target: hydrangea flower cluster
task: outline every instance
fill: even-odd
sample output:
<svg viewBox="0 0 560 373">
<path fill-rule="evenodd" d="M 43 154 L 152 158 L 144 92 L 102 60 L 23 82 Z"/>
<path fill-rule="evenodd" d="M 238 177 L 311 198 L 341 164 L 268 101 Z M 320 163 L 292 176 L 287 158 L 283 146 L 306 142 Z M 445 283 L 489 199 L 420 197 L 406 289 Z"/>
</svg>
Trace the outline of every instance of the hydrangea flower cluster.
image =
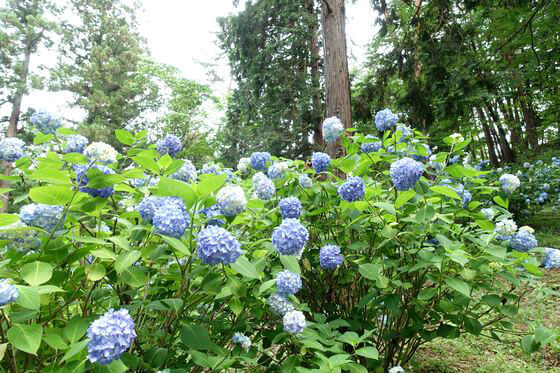
<svg viewBox="0 0 560 373">
<path fill-rule="evenodd" d="M 66 147 L 64 151 L 66 153 L 82 153 L 88 144 L 89 143 L 88 139 L 84 136 L 77 134 L 73 135 L 71 135 L 67 137 L 66 142 Z"/>
<path fill-rule="evenodd" d="M 413 148 L 413 153 L 416 153 L 412 155 L 413 159 L 420 162 L 428 160 L 431 154 L 431 150 L 428 144 L 419 144 L 419 146 L 425 149 L 426 156 L 425 154 L 425 156 L 420 154 L 420 153 L 416 147 Z"/>
<path fill-rule="evenodd" d="M 21 253 L 26 253 L 40 248 L 41 242 L 36 231 L 29 228 L 27 225 L 20 221 L 8 225 L 0 227 L 0 240 L 4 240 L 8 241 L 6 248 L 9 250 L 15 250 Z"/>
<path fill-rule="evenodd" d="M 454 190 L 462 200 L 462 203 L 465 207 L 472 199 L 472 193 L 465 188 L 463 184 L 459 184 L 455 185 L 451 184 L 451 180 L 447 179 L 445 179 L 441 181 L 441 185 L 448 187 Z"/>
<path fill-rule="evenodd" d="M 361 148 L 361 150 L 365 153 L 377 152 L 378 151 L 382 148 L 382 144 L 380 140 L 372 135 L 368 135 L 364 137 L 367 139 L 376 140 L 374 141 L 366 142 L 362 143 Z"/>
<path fill-rule="evenodd" d="M 246 351 L 248 351 L 251 345 L 251 339 L 248 337 L 242 334 L 242 333 L 237 332 L 233 335 L 232 339 L 233 343 L 238 344 L 240 344 L 242 348 Z"/>
<path fill-rule="evenodd" d="M 5 305 L 16 301 L 19 295 L 19 291 L 16 286 L 9 283 L 7 279 L 0 279 L 0 307 Z"/>
<path fill-rule="evenodd" d="M 47 134 L 54 134 L 58 128 L 62 126 L 62 121 L 58 118 L 47 112 L 43 110 L 40 110 L 33 113 L 31 117 L 31 121 L 34 126 L 41 132 Z"/>
<path fill-rule="evenodd" d="M 321 268 L 331 270 L 335 269 L 340 266 L 343 262 L 344 258 L 341 254 L 340 246 L 329 244 L 320 249 L 320 264 Z"/>
<path fill-rule="evenodd" d="M 496 233 L 503 236 L 512 236 L 517 230 L 517 225 L 513 220 L 509 219 L 505 219 L 500 221 L 496 223 L 495 228 Z"/>
<path fill-rule="evenodd" d="M 266 170 L 267 165 L 266 165 L 269 160 L 270 162 L 271 157 L 270 153 L 266 152 L 256 152 L 252 154 L 251 155 L 250 159 L 251 165 L 255 170 L 259 170 L 262 171 Z"/>
<path fill-rule="evenodd" d="M 13 162 L 25 156 L 25 143 L 20 139 L 13 137 L 8 137 L 0 140 L 0 160 L 8 162 Z"/>
<path fill-rule="evenodd" d="M 303 174 L 299 176 L 298 181 L 300 186 L 304 189 L 308 189 L 312 187 L 313 183 L 312 181 L 307 174 Z"/>
<path fill-rule="evenodd" d="M 39 227 L 49 232 L 56 228 L 60 228 L 64 224 L 61 220 L 63 216 L 63 207 L 56 205 L 34 204 L 23 205 L 20 210 L 19 215 L 22 222 L 29 226 Z"/>
<path fill-rule="evenodd" d="M 338 187 L 338 193 L 341 199 L 349 202 L 353 202 L 359 200 L 363 198 L 365 193 L 365 186 L 363 181 L 360 177 L 356 176 L 355 177 L 351 177 L 347 179 L 347 181 Z"/>
<path fill-rule="evenodd" d="M 93 142 L 84 149 L 84 154 L 92 161 L 100 162 L 106 164 L 112 163 L 116 161 L 118 153 L 111 145 L 101 142 Z"/>
<path fill-rule="evenodd" d="M 268 178 L 267 177 L 263 172 L 258 172 L 254 174 L 251 180 L 252 180 L 252 184 L 256 189 L 256 186 L 258 183 L 264 179 Z"/>
<path fill-rule="evenodd" d="M 279 316 L 283 316 L 287 313 L 294 310 L 294 307 L 287 297 L 278 293 L 274 293 L 269 297 L 267 302 L 273 312 Z"/>
<path fill-rule="evenodd" d="M 101 197 L 106 198 L 110 196 L 115 192 L 112 186 L 104 188 L 98 189 L 87 187 L 89 180 L 87 173 L 88 171 L 88 167 L 84 165 L 76 165 L 75 168 L 76 174 L 76 178 L 81 186 L 80 189 L 81 192 L 87 193 L 94 197 Z M 94 165 L 90 168 L 100 170 L 104 174 L 114 174 L 113 170 L 105 166 L 98 165 Z"/>
<path fill-rule="evenodd" d="M 234 263 L 242 253 L 239 242 L 237 240 L 233 235 L 223 228 L 215 226 L 208 226 L 200 231 L 197 238 L 197 249 L 198 255 L 204 263 L 209 265 L 226 264 Z"/>
<path fill-rule="evenodd" d="M 222 212 L 226 216 L 233 216 L 237 215 L 241 213 L 245 210 L 247 202 L 243 189 L 239 186 L 233 185 L 225 185 L 217 194 L 216 199 L 219 206 Z"/>
<path fill-rule="evenodd" d="M 534 235 L 530 232 L 526 230 L 521 230 L 512 236 L 510 240 L 510 246 L 514 249 L 518 251 L 526 252 L 538 246 L 538 242 Z"/>
<path fill-rule="evenodd" d="M 312 166 L 316 173 L 326 172 L 331 162 L 331 159 L 329 155 L 325 153 L 321 152 L 314 152 L 312 155 Z"/>
<path fill-rule="evenodd" d="M 294 310 L 284 314 L 283 319 L 284 331 L 293 334 L 298 334 L 303 332 L 305 328 L 306 324 L 305 315 L 300 311 Z"/>
<path fill-rule="evenodd" d="M 250 169 L 251 165 L 251 159 L 246 157 L 240 159 L 237 165 L 237 169 L 240 173 L 244 173 L 248 171 Z"/>
<path fill-rule="evenodd" d="M 256 191 L 259 198 L 266 201 L 266 200 L 270 200 L 274 195 L 276 191 L 276 189 L 274 183 L 269 178 L 265 176 L 264 178 L 260 178 L 257 184 L 256 185 Z"/>
<path fill-rule="evenodd" d="M 219 175 L 220 173 L 219 167 L 215 164 L 204 164 L 201 170 L 200 169 L 200 174 L 210 174 Z"/>
<path fill-rule="evenodd" d="M 195 167 L 191 161 L 186 159 L 185 159 L 183 164 L 179 170 L 172 174 L 172 178 L 183 181 L 184 182 L 192 182 L 190 181 L 196 182 L 197 178 L 197 171 Z"/>
<path fill-rule="evenodd" d="M 494 210 L 491 208 L 484 208 L 480 210 L 482 211 L 481 212 L 485 217 L 486 219 L 492 221 L 495 215 L 495 214 Z"/>
<path fill-rule="evenodd" d="M 296 219 L 284 219 L 280 225 L 273 230 L 272 235 L 272 243 L 278 252 L 283 255 L 300 255 L 304 248 L 309 236 L 307 229 Z"/>
<path fill-rule="evenodd" d="M 268 176 L 272 179 L 279 179 L 283 177 L 285 172 L 288 170 L 288 163 L 286 162 L 275 162 L 268 170 Z"/>
<path fill-rule="evenodd" d="M 157 141 L 156 146 L 158 153 L 161 155 L 169 154 L 170 156 L 174 157 L 182 150 L 182 145 L 180 140 L 176 135 L 167 134 L 164 138 Z"/>
<path fill-rule="evenodd" d="M 336 141 L 344 130 L 344 126 L 338 117 L 334 116 L 325 119 L 322 125 L 323 137 L 326 143 L 332 143 Z"/>
<path fill-rule="evenodd" d="M 518 189 L 521 184 L 519 179 L 517 176 L 510 174 L 503 174 L 499 179 L 500 182 L 502 187 L 503 191 L 510 194 L 514 192 L 517 188 Z"/>
<path fill-rule="evenodd" d="M 136 336 L 133 320 L 126 309 L 121 309 L 117 311 L 111 309 L 101 317 L 95 320 L 89 327 L 87 331 L 88 343 L 88 357 L 91 362 L 106 365 L 119 358 L 131 345 Z"/>
<path fill-rule="evenodd" d="M 294 197 L 289 197 L 281 199 L 278 205 L 279 206 L 282 218 L 285 219 L 291 218 L 296 219 L 300 216 L 302 207 L 301 203 L 298 198 Z"/>
<path fill-rule="evenodd" d="M 225 224 L 225 221 L 215 217 L 221 216 L 222 212 L 219 206 L 217 205 L 213 205 L 200 211 L 200 213 L 204 215 L 208 219 L 207 224 L 210 225 L 221 226 Z"/>
<path fill-rule="evenodd" d="M 384 131 L 393 128 L 395 128 L 398 120 L 398 116 L 392 113 L 391 109 L 385 109 L 376 113 L 375 118 L 375 122 L 376 126 L 379 131 Z"/>
<path fill-rule="evenodd" d="M 277 273 L 276 276 L 276 285 L 279 294 L 286 296 L 292 295 L 298 293 L 302 286 L 302 281 L 300 275 L 292 272 L 288 270 L 284 270 Z"/>
<path fill-rule="evenodd" d="M 545 248 L 544 251 L 545 256 L 544 257 L 543 261 L 543 265 L 545 269 L 560 269 L 560 250 L 552 248 Z"/>
<path fill-rule="evenodd" d="M 391 164 L 390 169 L 390 175 L 392 178 L 394 185 L 396 189 L 401 191 L 410 189 L 414 187 L 422 175 L 423 173 L 423 169 L 422 164 L 408 157 L 403 158 L 398 160 Z"/>
<path fill-rule="evenodd" d="M 155 228 L 157 233 L 163 235 L 178 238 L 182 236 L 191 223 L 190 216 L 187 212 L 183 202 L 180 198 L 172 197 L 166 197 L 156 209 L 155 209 L 152 223 Z"/>
</svg>

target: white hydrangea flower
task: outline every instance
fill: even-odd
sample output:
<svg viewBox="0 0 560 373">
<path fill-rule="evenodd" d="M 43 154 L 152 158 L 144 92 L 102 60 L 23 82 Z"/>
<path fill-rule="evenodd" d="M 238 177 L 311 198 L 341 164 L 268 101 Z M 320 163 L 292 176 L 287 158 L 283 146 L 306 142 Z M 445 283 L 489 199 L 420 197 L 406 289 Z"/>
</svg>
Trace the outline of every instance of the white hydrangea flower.
<svg viewBox="0 0 560 373">
<path fill-rule="evenodd" d="M 240 159 L 237 166 L 237 170 L 243 173 L 247 172 L 251 167 L 251 163 L 250 158 L 246 157 Z"/>
<path fill-rule="evenodd" d="M 507 219 L 501 221 L 496 224 L 495 229 L 496 233 L 502 235 L 506 236 L 510 236 L 516 233 L 517 229 L 517 226 L 515 222 L 511 219 Z"/>
<path fill-rule="evenodd" d="M 523 226 L 519 228 L 519 232 L 524 232 L 522 231 L 528 232 L 532 234 L 534 234 L 535 230 L 532 227 L 528 226 Z"/>
<path fill-rule="evenodd" d="M 459 143 L 464 141 L 464 138 L 462 134 L 458 133 L 453 133 L 450 137 L 453 141 L 455 143 Z"/>
<path fill-rule="evenodd" d="M 93 142 L 85 148 L 84 153 L 91 161 L 98 161 L 106 164 L 115 162 L 117 157 L 118 153 L 111 145 L 101 142 Z"/>
<path fill-rule="evenodd" d="M 244 192 L 242 188 L 236 185 L 227 185 L 221 189 L 218 193 L 216 197 L 217 202 L 222 212 L 226 216 L 234 216 L 239 214 L 245 210 L 247 202 Z"/>
</svg>

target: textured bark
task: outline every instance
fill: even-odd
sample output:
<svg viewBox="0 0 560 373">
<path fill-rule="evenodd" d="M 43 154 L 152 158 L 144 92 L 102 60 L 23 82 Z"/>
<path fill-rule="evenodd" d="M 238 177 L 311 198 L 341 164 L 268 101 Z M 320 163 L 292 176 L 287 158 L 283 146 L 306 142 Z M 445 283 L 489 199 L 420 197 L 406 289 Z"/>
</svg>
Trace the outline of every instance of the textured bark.
<svg viewBox="0 0 560 373">
<path fill-rule="evenodd" d="M 516 93 L 520 104 L 524 119 L 528 142 L 531 148 L 535 149 L 538 145 L 536 130 L 535 118 L 535 114 L 531 104 L 527 99 L 525 91 L 521 86 L 518 86 Z"/>
<path fill-rule="evenodd" d="M 344 0 L 322 0 L 321 17 L 324 45 L 324 72 L 326 95 L 326 117 L 336 116 L 341 120 L 345 128 L 350 128 L 352 125 L 350 89 L 345 28 L 345 9 Z M 327 153 L 334 157 L 338 157 L 344 153 L 339 141 L 329 145 L 326 148 Z"/>
<path fill-rule="evenodd" d="M 522 144 L 521 143 L 519 128 L 514 118 L 513 113 L 511 109 L 504 98 L 498 100 L 498 104 L 503 117 L 504 117 L 510 131 L 510 136 L 512 147 L 515 147 L 516 143 L 518 146 Z"/>
<path fill-rule="evenodd" d="M 492 134 L 488 125 L 483 111 L 480 107 L 476 106 L 475 109 L 479 117 L 484 134 L 488 150 L 489 159 L 492 166 L 496 167 L 499 163 L 498 158 L 496 154 L 494 142 L 492 138 Z"/>
<path fill-rule="evenodd" d="M 323 145 L 321 119 L 322 119 L 321 96 L 319 60 L 319 54 L 318 31 L 314 23 L 310 30 L 311 38 L 310 37 L 311 75 L 311 81 L 314 92 L 312 100 L 312 104 L 314 127 L 314 132 L 313 136 L 315 147 L 322 147 Z M 315 12 L 315 0 L 306 0 L 310 15 L 314 18 Z"/>
<path fill-rule="evenodd" d="M 501 124 L 500 119 L 497 112 L 489 102 L 486 102 L 485 105 L 488 113 L 488 117 L 491 118 L 498 132 L 497 133 L 498 141 L 501 151 L 503 158 L 502 158 L 505 162 L 510 163 L 515 160 L 515 154 L 509 143 L 507 139 L 506 133 Z"/>
</svg>

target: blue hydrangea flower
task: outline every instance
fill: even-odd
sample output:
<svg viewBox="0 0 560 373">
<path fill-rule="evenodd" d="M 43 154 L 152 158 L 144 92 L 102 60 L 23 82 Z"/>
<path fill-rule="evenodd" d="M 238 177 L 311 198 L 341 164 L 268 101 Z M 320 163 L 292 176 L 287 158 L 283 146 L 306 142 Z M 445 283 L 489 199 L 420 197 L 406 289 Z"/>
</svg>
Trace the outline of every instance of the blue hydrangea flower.
<svg viewBox="0 0 560 373">
<path fill-rule="evenodd" d="M 274 293 L 268 298 L 267 302 L 273 312 L 278 315 L 283 316 L 287 313 L 294 310 L 294 307 L 287 297 L 278 293 Z"/>
<path fill-rule="evenodd" d="M 0 160 L 10 162 L 14 162 L 21 158 L 25 157 L 25 143 L 21 140 L 17 138 L 13 137 L 8 137 L 0 140 Z"/>
<path fill-rule="evenodd" d="M 242 334 L 242 333 L 237 332 L 233 335 L 232 340 L 232 342 L 236 344 L 240 344 L 242 348 L 246 351 L 250 349 L 251 343 L 251 339 L 248 337 Z"/>
<path fill-rule="evenodd" d="M 503 174 L 500 178 L 499 180 L 501 184 L 504 191 L 505 192 L 510 194 L 514 192 L 520 185 L 520 181 L 518 177 L 514 175 L 510 174 Z"/>
<path fill-rule="evenodd" d="M 186 159 L 184 161 L 185 163 L 176 172 L 172 174 L 172 178 L 186 182 L 196 182 L 197 180 L 197 171 L 195 167 L 191 161 Z"/>
<path fill-rule="evenodd" d="M 9 303 L 15 302 L 19 296 L 19 292 L 18 288 L 14 285 L 10 284 L 7 279 L 0 279 L 0 307 L 1 307 Z"/>
<path fill-rule="evenodd" d="M 174 197 L 166 197 L 159 200 L 160 204 L 155 209 L 152 223 L 155 228 L 157 233 L 162 235 L 179 238 L 183 235 L 188 226 L 190 226 L 190 216 L 187 212 L 183 202 L 180 198 Z"/>
<path fill-rule="evenodd" d="M 482 211 L 481 212 L 485 217 L 486 219 L 492 221 L 495 215 L 495 214 L 494 210 L 491 208 L 484 208 L 480 210 Z"/>
<path fill-rule="evenodd" d="M 27 225 L 20 221 L 8 225 L 0 227 L 0 240 L 8 241 L 6 248 L 9 250 L 15 250 L 21 253 L 25 253 L 36 250 L 40 247 L 41 243 L 36 230 L 31 229 Z"/>
<path fill-rule="evenodd" d="M 270 200 L 274 195 L 276 191 L 276 189 L 274 183 L 267 177 L 265 177 L 260 179 L 258 183 L 256 185 L 256 191 L 259 198 L 266 201 L 266 200 Z"/>
<path fill-rule="evenodd" d="M 284 332 L 285 331 L 292 334 L 298 334 L 303 332 L 306 326 L 306 322 L 304 314 L 300 311 L 295 310 L 286 313 L 283 317 Z"/>
<path fill-rule="evenodd" d="M 200 174 L 210 174 L 219 175 L 220 173 L 219 167 L 215 164 L 205 164 L 200 171 Z"/>
<path fill-rule="evenodd" d="M 340 266 L 343 262 L 344 258 L 341 254 L 340 246 L 329 244 L 320 249 L 320 256 L 319 256 L 321 268 L 330 270 L 335 269 Z"/>
<path fill-rule="evenodd" d="M 233 235 L 223 228 L 215 226 L 208 226 L 200 231 L 197 238 L 197 249 L 198 255 L 204 263 L 209 265 L 226 264 L 234 263 L 242 253 L 239 242 L 237 240 Z"/>
<path fill-rule="evenodd" d="M 302 207 L 301 203 L 298 198 L 294 197 L 289 197 L 281 199 L 278 205 L 280 209 L 281 215 L 283 219 L 293 218 L 296 219 L 300 216 Z"/>
<path fill-rule="evenodd" d="M 22 222 L 29 226 L 39 227 L 49 232 L 56 228 L 61 229 L 64 224 L 62 221 L 64 207 L 56 205 L 34 204 L 23 205 L 20 210 L 19 215 Z"/>
<path fill-rule="evenodd" d="M 200 213 L 204 215 L 208 219 L 207 223 L 208 225 L 221 226 L 225 224 L 225 221 L 216 217 L 222 215 L 222 211 L 218 205 L 213 205 L 200 211 Z"/>
<path fill-rule="evenodd" d="M 456 155 L 452 157 L 449 160 L 449 164 L 456 164 L 460 162 L 460 155 Z"/>
<path fill-rule="evenodd" d="M 482 170 L 489 165 L 489 160 L 483 160 L 474 168 L 477 170 Z"/>
<path fill-rule="evenodd" d="M 397 115 L 393 114 L 390 109 L 385 109 L 376 113 L 375 118 L 375 122 L 376 126 L 379 131 L 384 131 L 393 128 L 395 128 L 397 123 L 398 119 Z"/>
<path fill-rule="evenodd" d="M 284 270 L 277 273 L 276 276 L 276 285 L 279 294 L 287 296 L 295 294 L 301 289 L 302 285 L 302 281 L 300 275 L 292 272 L 288 270 Z"/>
<path fill-rule="evenodd" d="M 422 175 L 423 171 L 423 167 L 422 164 L 408 157 L 403 158 L 398 160 L 391 164 L 390 171 L 390 175 L 392 178 L 395 189 L 402 191 L 403 190 L 407 190 L 413 188 Z"/>
<path fill-rule="evenodd" d="M 284 219 L 280 225 L 273 230 L 272 237 L 272 242 L 278 252 L 283 255 L 298 255 L 302 252 L 304 247 L 308 240 L 309 234 L 306 228 L 296 219 Z"/>
<path fill-rule="evenodd" d="M 538 243 L 534 235 L 530 232 L 526 230 L 521 230 L 512 236 L 510 240 L 510 244 L 513 249 L 524 252 L 528 251 L 538 246 Z"/>
<path fill-rule="evenodd" d="M 338 117 L 334 116 L 325 119 L 322 125 L 323 137 L 326 143 L 332 143 L 336 141 L 344 130 L 344 126 Z"/>
<path fill-rule="evenodd" d="M 512 236 L 517 230 L 517 224 L 511 219 L 506 219 L 500 221 L 496 223 L 495 227 L 495 231 L 498 235 L 507 236 Z"/>
<path fill-rule="evenodd" d="M 160 202 L 161 197 L 153 196 L 148 196 L 143 198 L 141 202 L 138 205 L 138 211 L 142 218 L 150 222 L 151 223 L 153 219 L 156 209 Z"/>
<path fill-rule="evenodd" d="M 88 144 L 89 143 L 88 139 L 84 136 L 77 134 L 75 135 L 71 135 L 67 137 L 66 142 L 66 147 L 64 151 L 66 153 L 82 153 Z"/>
<path fill-rule="evenodd" d="M 266 170 L 266 164 L 269 160 L 270 162 L 271 157 L 270 153 L 266 152 L 256 152 L 252 154 L 251 155 L 250 159 L 251 165 L 255 170 L 259 170 L 262 171 Z"/>
<path fill-rule="evenodd" d="M 366 142 L 362 143 L 361 148 L 362 151 L 366 153 L 376 152 L 380 150 L 382 147 L 382 142 L 377 138 L 372 135 L 368 135 L 364 138 L 374 140 L 376 141 Z"/>
<path fill-rule="evenodd" d="M 174 157 L 180 152 L 182 148 L 182 144 L 180 140 L 177 136 L 170 134 L 166 134 L 165 138 L 161 139 L 156 142 L 156 148 L 160 155 L 168 154 L 172 157 Z"/>
<path fill-rule="evenodd" d="M 416 147 L 413 148 L 413 152 L 416 153 L 412 155 L 413 159 L 420 162 L 428 160 L 431 154 L 431 150 L 429 146 L 426 144 L 419 144 L 419 146 L 423 147 L 425 150 L 427 155 L 425 156 L 420 154 Z"/>
<path fill-rule="evenodd" d="M 287 162 L 275 162 L 268 170 L 268 176 L 272 179 L 279 179 L 283 177 L 285 172 L 288 170 L 288 166 Z"/>
<path fill-rule="evenodd" d="M 86 155 L 90 161 L 101 162 L 99 163 L 108 164 L 116 162 L 117 157 L 118 153 L 111 145 L 101 142 L 93 142 L 84 149 L 84 155 Z"/>
<path fill-rule="evenodd" d="M 76 177 L 82 187 L 80 189 L 81 192 L 87 193 L 94 197 L 101 197 L 106 198 L 110 196 L 115 192 L 112 186 L 104 188 L 98 189 L 91 188 L 86 186 L 88 184 L 89 180 L 87 173 L 88 171 L 88 167 L 84 165 L 76 165 L 74 167 L 76 171 Z M 104 174 L 114 174 L 113 170 L 105 166 L 98 165 L 94 165 L 90 168 L 100 170 Z"/>
<path fill-rule="evenodd" d="M 307 174 L 303 174 L 299 176 L 298 181 L 300 186 L 304 189 L 308 189 L 312 187 L 313 183 L 312 181 Z"/>
<path fill-rule="evenodd" d="M 102 365 L 106 365 L 119 358 L 125 351 L 129 349 L 133 341 L 136 337 L 133 320 L 126 309 L 121 309 L 117 311 L 111 309 L 103 315 L 93 322 L 89 327 L 87 331 L 88 343 L 88 359 L 93 363 L 98 363 Z"/>
<path fill-rule="evenodd" d="M 544 251 L 543 265 L 545 269 L 560 269 L 560 250 L 552 248 L 545 248 Z"/>
<path fill-rule="evenodd" d="M 359 200 L 363 198 L 365 193 L 365 186 L 363 181 L 360 177 L 356 176 L 355 177 L 351 177 L 347 179 L 347 181 L 338 187 L 338 193 L 341 199 L 346 201 L 351 202 Z"/>
<path fill-rule="evenodd" d="M 544 191 L 548 192 L 550 189 L 550 184 L 546 183 L 544 184 L 543 184 L 541 189 Z"/>
<path fill-rule="evenodd" d="M 233 216 L 237 215 L 241 213 L 245 210 L 247 202 L 243 189 L 241 187 L 234 185 L 225 185 L 217 194 L 216 199 L 219 206 L 222 212 L 226 216 Z"/>
<path fill-rule="evenodd" d="M 245 157 L 240 159 L 237 166 L 237 170 L 242 174 L 247 172 L 251 166 L 251 162 L 250 158 Z"/>
<path fill-rule="evenodd" d="M 33 113 L 31 117 L 31 121 L 34 126 L 41 132 L 47 134 L 54 134 L 58 128 L 62 126 L 62 121 L 58 118 L 47 112 L 43 110 L 40 110 Z"/>
<path fill-rule="evenodd" d="M 316 173 L 326 172 L 331 162 L 331 159 L 329 155 L 325 153 L 321 152 L 314 152 L 312 155 L 312 166 Z"/>
</svg>

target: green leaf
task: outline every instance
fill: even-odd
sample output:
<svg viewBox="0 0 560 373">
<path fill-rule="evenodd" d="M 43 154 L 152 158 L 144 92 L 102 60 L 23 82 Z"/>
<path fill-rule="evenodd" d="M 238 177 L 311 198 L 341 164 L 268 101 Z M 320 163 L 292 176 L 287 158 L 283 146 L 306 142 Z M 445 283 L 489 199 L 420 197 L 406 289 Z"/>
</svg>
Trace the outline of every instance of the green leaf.
<svg viewBox="0 0 560 373">
<path fill-rule="evenodd" d="M 19 216 L 15 214 L 9 214 L 1 213 L 0 216 L 0 226 L 4 226 L 15 223 L 15 222 L 19 221 Z"/>
<path fill-rule="evenodd" d="M 166 154 L 160 158 L 158 162 L 159 167 L 162 169 L 166 169 L 170 166 L 173 161 L 173 160 L 170 155 Z"/>
<path fill-rule="evenodd" d="M 397 214 L 396 213 L 395 206 L 392 204 L 388 202 L 374 202 L 373 205 L 380 208 L 393 215 Z"/>
<path fill-rule="evenodd" d="M 437 294 L 438 290 L 438 288 L 426 288 L 419 292 L 418 297 L 417 297 L 419 301 L 427 301 Z"/>
<path fill-rule="evenodd" d="M 437 186 L 433 186 L 429 189 L 435 192 L 449 197 L 454 199 L 461 200 L 461 197 L 452 189 L 451 188 L 439 185 L 435 185 Z"/>
<path fill-rule="evenodd" d="M 457 278 L 450 277 L 446 277 L 445 280 L 446 284 L 451 288 L 468 297 L 470 297 L 470 286 L 465 282 L 464 281 Z"/>
<path fill-rule="evenodd" d="M 199 182 L 196 188 L 197 194 L 202 198 L 209 195 L 218 190 L 224 185 L 227 176 L 225 173 L 218 175 L 211 175 L 205 178 Z"/>
<path fill-rule="evenodd" d="M 19 295 L 16 301 L 16 304 L 29 309 L 35 310 L 39 310 L 40 306 L 40 295 L 36 289 L 27 286 L 17 285 L 19 291 Z"/>
<path fill-rule="evenodd" d="M 292 255 L 280 255 L 280 258 L 281 262 L 285 268 L 292 272 L 296 274 L 301 274 L 301 270 L 299 265 L 299 261 L 297 257 Z"/>
<path fill-rule="evenodd" d="M 35 262 L 29 263 L 23 266 L 20 271 L 20 275 L 24 281 L 33 286 L 40 285 L 50 280 L 53 272 L 53 268 L 50 264 L 42 262 L 37 261 Z"/>
<path fill-rule="evenodd" d="M 509 204 L 507 200 L 505 200 L 499 196 L 495 196 L 493 199 L 498 205 L 506 209 L 508 209 Z"/>
<path fill-rule="evenodd" d="M 113 236 L 107 239 L 121 248 L 127 251 L 131 250 L 130 249 L 129 243 L 127 239 L 121 236 Z"/>
<path fill-rule="evenodd" d="M 63 336 L 71 343 L 75 343 L 84 336 L 89 326 L 89 322 L 79 316 L 76 316 L 68 321 L 67 325 L 63 328 Z"/>
<path fill-rule="evenodd" d="M 118 141 L 126 145 L 130 145 L 134 143 L 135 139 L 135 137 L 129 132 L 123 129 L 117 129 L 116 131 L 115 129 L 115 134 Z"/>
<path fill-rule="evenodd" d="M 9 343 L 3 343 L 1 344 L 0 345 L 0 361 L 2 360 L 5 354 L 8 344 Z"/>
<path fill-rule="evenodd" d="M 290 355 L 282 364 L 281 372 L 284 373 L 296 373 L 298 372 L 296 368 L 300 365 L 300 360 L 299 356 L 294 355 Z"/>
<path fill-rule="evenodd" d="M 530 354 L 536 352 L 540 347 L 540 343 L 538 343 L 532 335 L 528 335 L 521 339 L 521 346 L 524 352 L 528 354 Z"/>
<path fill-rule="evenodd" d="M 395 201 L 395 208 L 398 209 L 411 199 L 416 195 L 416 191 L 411 189 L 411 190 L 404 191 L 400 192 L 396 200 Z"/>
<path fill-rule="evenodd" d="M 363 347 L 355 351 L 357 352 L 354 352 L 358 355 L 369 358 L 377 360 L 379 358 L 379 354 L 378 350 L 374 347 L 368 347 L 370 346 L 366 347 Z"/>
<path fill-rule="evenodd" d="M 380 274 L 381 266 L 378 264 L 374 264 L 368 263 L 370 264 L 364 264 L 359 266 L 359 273 L 364 277 L 370 280 L 376 281 L 379 278 Z"/>
<path fill-rule="evenodd" d="M 237 316 L 241 313 L 243 309 L 243 305 L 240 300 L 236 297 L 232 297 L 228 305 L 232 312 Z"/>
<path fill-rule="evenodd" d="M 68 174 L 59 170 L 51 168 L 47 168 L 43 169 L 40 169 L 28 176 L 30 179 L 39 181 L 44 182 L 48 182 L 54 184 L 67 185 L 71 185 L 71 180 Z"/>
<path fill-rule="evenodd" d="M 500 306 L 501 304 L 501 299 L 503 299 L 499 296 L 494 294 L 488 294 L 490 295 L 485 295 L 481 297 L 482 302 L 491 307 L 496 308 Z"/>
<path fill-rule="evenodd" d="M 181 240 L 177 239 L 177 238 L 165 236 L 161 236 L 161 237 L 168 245 L 177 250 L 187 255 L 191 255 L 190 251 Z"/>
<path fill-rule="evenodd" d="M 136 250 L 131 250 L 133 251 L 127 251 L 120 254 L 117 258 L 115 264 L 115 270 L 116 270 L 118 274 L 122 273 L 123 271 L 134 264 L 141 256 L 141 255 L 140 251 Z"/>
<path fill-rule="evenodd" d="M 94 189 L 101 189 L 110 187 L 116 184 L 123 183 L 126 179 L 122 175 L 116 174 L 103 174 L 101 173 L 91 178 L 88 183 L 87 186 Z M 89 172 L 88 175 L 89 178 Z"/>
<path fill-rule="evenodd" d="M 155 193 L 160 196 L 176 196 L 182 198 L 188 210 L 195 204 L 197 199 L 194 191 L 189 184 L 181 181 L 172 179 L 165 177 L 161 177 L 158 186 L 158 191 Z"/>
<path fill-rule="evenodd" d="M 34 141 L 34 145 L 39 145 L 45 143 L 54 139 L 54 135 L 53 134 L 49 134 L 39 133 L 34 137 L 33 143 Z"/>
<path fill-rule="evenodd" d="M 42 326 L 35 324 L 30 325 L 22 324 L 13 324 L 11 328 L 7 332 L 7 339 L 13 346 L 19 350 L 35 355 L 40 345 L 42 337 L 43 331 Z"/>
<path fill-rule="evenodd" d="M 71 359 L 85 349 L 87 345 L 88 341 L 87 339 L 76 343 L 73 343 L 65 354 L 62 360 L 63 361 L 67 361 Z"/>
<path fill-rule="evenodd" d="M 65 186 L 59 185 L 57 186 L 43 186 L 31 188 L 29 192 L 29 197 L 36 203 L 41 203 L 51 205 L 65 205 L 71 201 L 74 193 L 70 186 Z"/>
<path fill-rule="evenodd" d="M 87 277 L 90 281 L 98 281 L 102 279 L 105 276 L 106 272 L 105 268 L 102 264 L 98 263 L 95 263 L 86 269 Z"/>
<path fill-rule="evenodd" d="M 182 327 L 180 333 L 180 338 L 183 344 L 190 348 L 194 350 L 207 350 L 212 347 L 212 343 L 205 327 L 198 325 L 191 324 L 187 324 Z"/>
<path fill-rule="evenodd" d="M 65 342 L 61 336 L 55 333 L 48 333 L 42 338 L 51 348 L 59 350 L 64 350 L 68 348 L 68 346 Z"/>
<path fill-rule="evenodd" d="M 147 274 L 143 269 L 132 266 L 133 267 L 129 267 L 123 271 L 119 278 L 120 281 L 131 286 L 131 287 L 138 288 L 146 285 L 148 280 Z"/>
<path fill-rule="evenodd" d="M 235 263 L 231 264 L 231 268 L 242 275 L 251 279 L 259 279 L 259 274 L 254 264 L 249 261 L 245 256 L 242 256 L 237 259 Z"/>
<path fill-rule="evenodd" d="M 136 156 L 132 158 L 136 164 L 137 163 L 140 166 L 156 175 L 159 173 L 159 166 L 155 160 L 153 158 L 145 156 Z"/>
</svg>

